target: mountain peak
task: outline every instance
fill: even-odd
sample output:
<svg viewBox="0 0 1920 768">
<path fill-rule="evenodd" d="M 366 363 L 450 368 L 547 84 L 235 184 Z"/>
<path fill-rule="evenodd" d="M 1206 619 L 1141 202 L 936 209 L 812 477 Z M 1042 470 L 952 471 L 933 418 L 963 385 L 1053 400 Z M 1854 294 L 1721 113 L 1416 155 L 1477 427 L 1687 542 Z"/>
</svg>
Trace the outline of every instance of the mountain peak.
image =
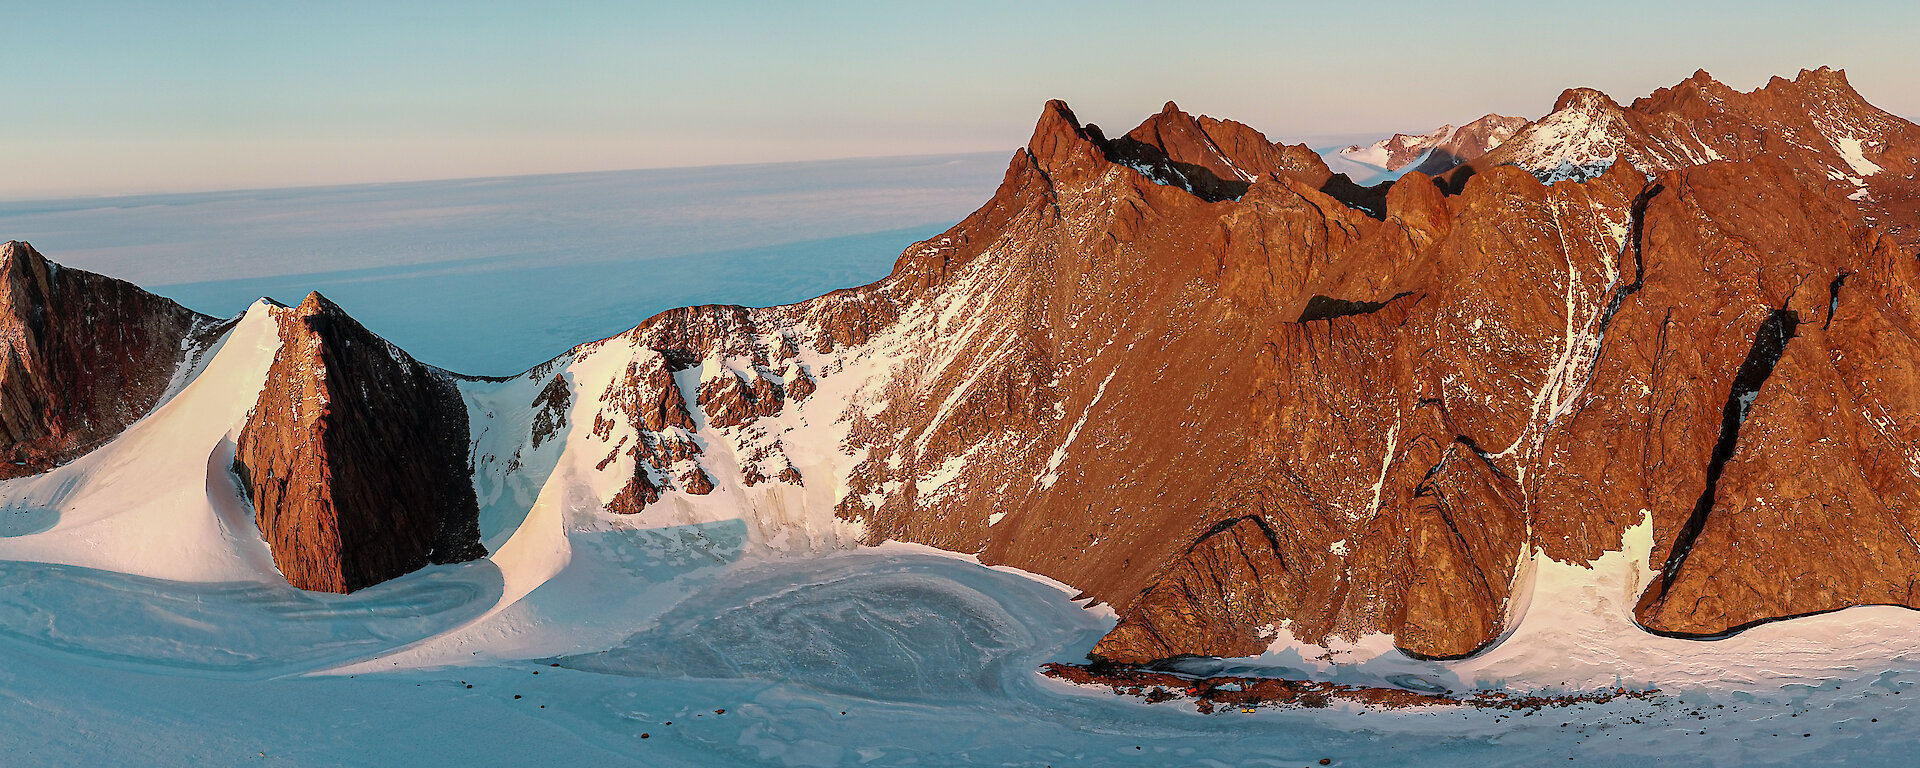
<svg viewBox="0 0 1920 768">
<path fill-rule="evenodd" d="M 299 316 L 306 316 L 316 314 L 346 314 L 338 306 L 316 290 L 310 292 L 294 309 L 295 314 Z"/>
<path fill-rule="evenodd" d="M 1821 66 L 1813 70 L 1802 69 L 1795 78 L 1796 82 L 1816 81 L 1835 82 L 1843 84 L 1848 84 L 1847 76 L 1844 69 L 1836 69 L 1829 66 Z"/>
<path fill-rule="evenodd" d="M 294 308 L 274 310 L 280 344 L 266 373 L 267 381 L 237 439 L 233 464 L 275 564 L 290 583 L 303 589 L 346 593 L 405 574 L 428 564 L 458 562 L 484 556 L 477 529 L 477 500 L 466 482 L 467 412 L 449 375 L 425 365 L 374 334 L 316 290 Z"/>
<path fill-rule="evenodd" d="M 1556 101 L 1552 111 L 1557 113 L 1572 109 L 1587 111 L 1606 108 L 1617 110 L 1622 107 L 1605 93 L 1593 88 L 1583 87 L 1565 89 Z"/>
<path fill-rule="evenodd" d="M 1449 123 L 1423 134 L 1397 134 L 1364 147 L 1354 145 L 1338 151 L 1337 158 L 1357 164 L 1343 170 L 1349 176 L 1368 183 L 1390 179 L 1400 173 L 1417 171 L 1429 175 L 1439 174 L 1483 155 L 1503 142 L 1529 121 L 1522 118 L 1489 113 L 1458 128 Z"/>
<path fill-rule="evenodd" d="M 1091 153 L 1094 149 L 1094 143 L 1090 134 L 1082 125 L 1065 101 L 1051 98 L 1045 104 L 1027 146 L 1042 169 L 1050 170 L 1070 162 L 1076 154 Z"/>
</svg>

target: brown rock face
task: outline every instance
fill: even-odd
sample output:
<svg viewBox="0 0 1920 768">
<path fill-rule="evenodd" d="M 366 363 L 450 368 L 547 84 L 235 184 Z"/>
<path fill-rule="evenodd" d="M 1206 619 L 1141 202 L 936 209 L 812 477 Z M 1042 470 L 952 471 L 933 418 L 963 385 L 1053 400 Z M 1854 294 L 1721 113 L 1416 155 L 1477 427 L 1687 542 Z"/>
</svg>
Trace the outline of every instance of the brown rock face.
<svg viewBox="0 0 1920 768">
<path fill-rule="evenodd" d="M 1856 223 L 1873 224 L 1911 249 L 1920 247 L 1920 132 L 1912 123 L 1872 106 L 1850 86 L 1843 71 L 1824 68 L 1801 72 L 1793 81 L 1775 77 L 1764 88 L 1739 93 L 1703 72 L 1624 107 L 1602 93 L 1589 89 L 1570 89 L 1561 96 L 1553 113 L 1518 131 L 1513 137 L 1457 173 L 1475 174 L 1500 164 L 1518 164 L 1548 179 L 1588 177 L 1617 159 L 1649 174 L 1715 161 L 1741 161 L 1766 156 L 1780 161 L 1801 185 L 1840 202 L 1842 210 Z"/>
<path fill-rule="evenodd" d="M 1387 632 L 1407 654 L 1444 659 L 1477 653 L 1507 630 L 1514 584 L 1538 556 L 1582 565 L 1622 548 L 1626 529 L 1650 520 L 1660 572 L 1639 598 L 1635 617 L 1652 632 L 1710 637 L 1769 620 L 1863 604 L 1920 605 L 1920 344 L 1920 271 L 1910 247 L 1915 126 L 1866 106 L 1838 74 L 1823 69 L 1743 95 L 1700 76 L 1624 108 L 1596 91 L 1568 91 L 1556 111 L 1442 180 L 1413 171 L 1390 186 L 1358 191 L 1317 161 L 1238 124 L 1167 110 L 1112 141 L 1051 101 L 991 201 L 948 232 L 908 249 L 885 280 L 780 308 L 705 306 L 668 311 L 526 374 L 526 444 L 589 451 L 615 514 L 766 507 L 760 522 L 926 543 L 1054 577 L 1120 609 L 1121 622 L 1093 653 L 1118 662 L 1258 652 L 1283 633 L 1311 643 Z M 283 347 L 240 445 L 240 463 L 277 560 L 296 585 L 346 591 L 439 559 L 475 555 L 463 407 L 447 376 L 395 352 L 317 296 L 281 314 Z"/>
<path fill-rule="evenodd" d="M 1243 656 L 1263 653 L 1275 638 L 1277 625 L 1289 620 L 1296 608 L 1280 537 L 1261 516 L 1223 520 L 1196 540 L 1161 579 L 1129 608 L 1129 619 L 1104 638 L 1092 653 L 1104 657 L 1165 658 L 1185 654 L 1216 656 Z"/>
<path fill-rule="evenodd" d="M 779 414 L 785 401 L 785 388 L 762 368 L 757 366 L 744 375 L 729 371 L 701 384 L 698 400 L 710 424 L 721 427 L 736 426 L 754 418 Z M 747 384 L 745 378 L 751 378 L 752 384 Z"/>
<path fill-rule="evenodd" d="M 1287 145 L 1269 142 L 1259 132 L 1243 124 L 1202 116 L 1196 120 L 1169 101 L 1161 112 L 1123 136 L 1106 142 L 1096 126 L 1089 126 L 1085 137 L 1098 146 L 1103 155 L 1137 170 L 1159 183 L 1184 187 L 1206 200 L 1215 201 L 1240 197 L 1255 178 L 1271 174 L 1286 175 L 1318 188 L 1331 176 L 1324 161 L 1304 145 Z"/>
<path fill-rule="evenodd" d="M 628 515 L 637 514 L 643 510 L 646 505 L 657 502 L 660 496 L 660 490 L 645 470 L 637 472 L 606 505 L 608 510 L 616 514 Z"/>
<path fill-rule="evenodd" d="M 219 333 L 219 323 L 125 282 L 52 264 L 25 242 L 6 242 L 0 250 L 0 340 L 5 358 L 0 364 L 0 444 L 6 451 L 0 464 L 0 480 L 38 473 L 79 456 L 112 438 L 155 406 L 179 366 L 201 352 Z"/>
<path fill-rule="evenodd" d="M 296 588 L 347 593 L 415 570 L 429 563 L 460 562 L 485 555 L 479 541 L 476 498 L 467 477 L 467 412 L 450 375 L 417 362 L 365 329 L 316 292 L 296 307 L 275 309 L 282 345 L 269 369 L 267 382 L 238 440 L 235 467 L 255 506 L 257 522 L 281 571 Z"/>
<path fill-rule="evenodd" d="M 1240 126 L 1168 110 L 1113 141 L 1052 101 L 991 202 L 950 231 L 906 251 L 887 280 L 801 304 L 757 310 L 708 306 L 659 315 L 622 337 L 642 371 L 604 418 L 636 427 L 649 462 L 622 499 L 764 486 L 789 471 L 787 419 L 849 418 L 845 449 L 859 460 L 834 486 L 839 518 L 862 523 L 868 540 L 914 540 L 1043 573 L 1120 607 L 1122 621 L 1094 652 L 1115 662 L 1260 652 L 1283 630 L 1310 643 L 1383 631 L 1409 654 L 1442 659 L 1473 654 L 1501 636 L 1520 566 L 1536 556 L 1583 564 L 1621 547 L 1625 529 L 1651 518 L 1662 572 L 1637 609 L 1651 631 L 1710 636 L 1766 620 L 1866 603 L 1917 605 L 1910 496 L 1920 462 L 1918 275 L 1894 228 L 1868 220 L 1852 181 L 1842 185 L 1804 157 L 1672 155 L 1652 178 L 1631 162 L 1606 164 L 1549 187 L 1528 171 L 1483 158 L 1440 183 L 1416 171 L 1365 199 L 1335 197 L 1326 170 L 1283 166 L 1279 148 Z M 1865 114 L 1831 74 L 1807 73 L 1772 118 L 1748 109 L 1744 121 L 1877 127 L 1861 150 L 1886 168 L 1912 126 Z M 1635 109 L 1711 134 L 1736 100 L 1718 83 L 1691 83 L 1624 109 L 1595 92 L 1569 92 L 1560 111 L 1633 127 Z M 693 450 L 661 454 L 685 428 L 743 458 L 736 474 Z M 877 359 L 865 387 L 828 386 L 850 361 Z M 697 409 L 666 390 L 699 382 Z M 1546 137 L 1551 115 L 1507 142 Z M 1906 182 L 1891 174 L 1865 184 L 1873 195 Z"/>
<path fill-rule="evenodd" d="M 1569 431 L 1607 435 L 1623 459 L 1580 481 L 1542 476 L 1620 495 L 1613 503 L 1652 511 L 1660 575 L 1642 596 L 1635 615 L 1650 630 L 1685 636 L 1714 636 L 1778 618 L 1866 604 L 1919 605 L 1911 587 L 1920 570 L 1913 534 L 1920 522 L 1908 509 L 1920 491 L 1913 364 L 1916 275 L 1913 256 L 1882 234 L 1854 227 L 1841 204 L 1812 194 L 1788 201 L 1755 193 L 1792 174 L 1782 163 L 1758 161 L 1745 164 L 1711 164 L 1662 176 L 1663 191 L 1646 206 L 1640 288 L 1624 300 L 1614 326 L 1619 342 L 1597 360 L 1609 404 L 1592 409 L 1611 429 L 1574 422 Z M 1611 488 L 1616 479 L 1634 481 L 1634 489 Z"/>
</svg>

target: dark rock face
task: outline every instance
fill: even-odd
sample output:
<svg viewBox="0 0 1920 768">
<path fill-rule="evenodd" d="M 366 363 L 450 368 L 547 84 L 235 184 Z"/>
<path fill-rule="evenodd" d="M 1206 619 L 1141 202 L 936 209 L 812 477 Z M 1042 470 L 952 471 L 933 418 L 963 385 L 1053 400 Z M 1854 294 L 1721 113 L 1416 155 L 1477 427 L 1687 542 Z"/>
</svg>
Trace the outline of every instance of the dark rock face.
<svg viewBox="0 0 1920 768">
<path fill-rule="evenodd" d="M 1173 654 L 1258 650 L 1263 631 L 1282 622 L 1301 640 L 1387 631 L 1407 653 L 1437 658 L 1471 654 L 1499 636 L 1518 559 L 1525 552 L 1583 564 L 1619 546 L 1624 529 L 1650 515 L 1662 574 L 1642 595 L 1635 616 L 1649 631 L 1707 638 L 1769 620 L 1865 604 L 1919 605 L 1910 499 L 1917 491 L 1912 436 L 1920 420 L 1901 393 L 1920 385 L 1910 370 L 1915 323 L 1914 262 L 1891 227 L 1864 229 L 1859 200 L 1912 181 L 1910 176 L 1834 186 L 1829 174 L 1839 157 L 1806 155 L 1685 164 L 1649 179 L 1623 162 L 1584 184 L 1544 187 L 1510 167 L 1489 164 L 1423 221 L 1389 216 L 1404 232 L 1347 253 L 1323 279 L 1358 286 L 1316 289 L 1308 305 L 1372 311 L 1300 313 L 1296 324 L 1275 324 L 1255 388 L 1245 472 L 1216 491 L 1232 516 L 1257 511 L 1275 533 L 1273 554 L 1221 556 L 1216 546 L 1192 545 L 1135 597 L 1096 654 L 1118 661 L 1145 661 Z M 1855 94 L 1819 90 L 1834 76 L 1809 72 L 1799 85 L 1778 81 L 1755 100 L 1819 97 L 1778 107 L 1787 126 L 1818 119 L 1864 132 L 1882 118 L 1857 106 Z M 1713 114 L 1708 104 L 1662 92 L 1664 114 Z M 1872 128 L 1888 155 L 1914 134 L 1911 124 Z M 1604 98 L 1572 94 L 1562 107 L 1610 106 Z M 1725 87 L 1695 82 L 1677 90 L 1711 96 Z M 1410 292 L 1405 301 L 1379 295 L 1388 284 Z M 1235 593 L 1195 585 L 1240 585 Z"/>
<path fill-rule="evenodd" d="M 477 502 L 467 475 L 467 412 L 450 375 L 417 362 L 361 326 L 316 292 L 296 307 L 275 309 L 282 345 L 269 370 L 267 382 L 239 438 L 235 466 L 255 506 L 257 522 L 281 571 L 296 588 L 346 593 L 408 573 L 430 563 L 461 562 L 486 555 L 479 542 Z"/>
<path fill-rule="evenodd" d="M 52 264 L 25 242 L 0 244 L 0 355 L 0 451 L 0 479 L 36 474 L 78 456 L 113 438 L 155 406 L 180 364 L 204 348 L 219 333 L 218 323 L 126 282 Z"/>
</svg>

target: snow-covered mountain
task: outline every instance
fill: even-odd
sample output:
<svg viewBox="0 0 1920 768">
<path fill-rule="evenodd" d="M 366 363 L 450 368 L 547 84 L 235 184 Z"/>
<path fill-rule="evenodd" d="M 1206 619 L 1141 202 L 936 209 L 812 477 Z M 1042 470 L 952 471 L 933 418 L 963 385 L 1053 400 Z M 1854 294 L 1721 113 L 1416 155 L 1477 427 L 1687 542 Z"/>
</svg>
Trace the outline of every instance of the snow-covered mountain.
<svg viewBox="0 0 1920 768">
<path fill-rule="evenodd" d="M 1338 151 L 1341 158 L 1388 170 L 1396 170 L 1411 165 L 1423 155 L 1453 134 L 1455 128 L 1449 124 L 1422 135 L 1396 134 L 1367 146 L 1351 145 Z"/>
<path fill-rule="evenodd" d="M 1127 665 L 1190 657 L 1336 658 L 1444 690 L 1492 678 L 1531 688 L 1705 682 L 1746 661 L 1808 680 L 1885 661 L 1914 629 L 1920 470 L 1920 269 L 1915 266 L 1913 174 L 1920 129 L 1870 107 L 1824 69 L 1744 95 L 1699 78 L 1626 108 L 1578 93 L 1487 155 L 1434 179 L 1415 173 L 1379 191 L 1345 185 L 1305 147 L 1271 142 L 1248 126 L 1168 109 L 1114 139 L 1051 101 L 991 200 L 948 232 L 909 248 L 886 279 L 785 306 L 674 309 L 510 378 L 465 377 L 418 363 L 316 294 L 294 308 L 261 303 L 225 323 L 195 316 L 126 284 L 57 267 L 22 242 L 6 245 L 0 411 L 20 475 L 0 484 L 0 558 L 179 582 L 352 591 L 338 605 L 429 582 L 460 596 L 432 622 L 325 657 L 354 671 L 589 653 L 600 668 L 651 664 L 645 646 L 611 651 L 678 598 L 695 564 L 917 545 L 1039 575 L 1114 614 L 1072 652 Z M 942 605 L 987 606 L 991 599 L 941 592 Z M 981 606 L 982 625 L 1013 625 Z"/>
<path fill-rule="evenodd" d="M 1489 114 L 1457 128 L 1449 124 L 1420 135 L 1397 134 L 1365 146 L 1351 145 L 1321 155 L 1334 173 L 1346 173 L 1356 184 L 1369 185 L 1391 180 L 1408 171 L 1418 170 L 1429 175 L 1435 175 L 1477 158 L 1499 145 L 1529 121 L 1523 118 Z"/>
<path fill-rule="evenodd" d="M 1564 91 L 1550 114 L 1527 126 L 1500 147 L 1472 163 L 1477 169 L 1510 163 L 1529 169 L 1545 181 L 1589 178 L 1622 160 L 1646 175 L 1720 160 L 1743 161 L 1766 155 L 1784 162 L 1802 183 L 1848 200 L 1844 208 L 1912 246 L 1915 241 L 1911 211 L 1920 189 L 1913 180 L 1918 161 L 1910 144 L 1912 123 L 1872 106 L 1853 89 L 1843 72 L 1824 68 L 1802 71 L 1792 80 L 1775 77 L 1764 87 L 1748 92 L 1735 91 L 1700 70 L 1684 81 L 1623 106 L 1599 91 L 1581 88 Z"/>
</svg>

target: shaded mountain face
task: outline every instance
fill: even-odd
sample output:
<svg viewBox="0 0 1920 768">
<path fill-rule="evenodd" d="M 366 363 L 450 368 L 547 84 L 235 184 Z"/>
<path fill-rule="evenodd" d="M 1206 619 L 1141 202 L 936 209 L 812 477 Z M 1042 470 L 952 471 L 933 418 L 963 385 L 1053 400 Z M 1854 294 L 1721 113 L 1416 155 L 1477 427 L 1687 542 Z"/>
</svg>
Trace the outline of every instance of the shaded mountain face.
<svg viewBox="0 0 1920 768">
<path fill-rule="evenodd" d="M 1240 197 L 1255 179 L 1265 175 L 1284 175 L 1316 187 L 1326 184 L 1331 174 L 1323 160 L 1307 146 L 1271 143 L 1257 131 L 1241 123 L 1202 116 L 1196 119 L 1168 101 L 1162 111 L 1123 136 L 1107 142 L 1097 126 L 1087 126 L 1087 135 L 1114 162 L 1128 166 L 1159 183 L 1179 186 L 1211 202 Z"/>
<path fill-rule="evenodd" d="M 238 437 L 234 464 L 279 571 L 297 588 L 346 593 L 408 573 L 427 564 L 468 561 L 487 554 L 479 543 L 476 499 L 467 475 L 467 412 L 451 375 L 423 365 L 370 332 L 316 292 L 296 307 L 273 309 L 281 341 L 256 404 Z"/>
<path fill-rule="evenodd" d="M 5 358 L 0 374 L 0 479 L 36 474 L 78 456 L 111 439 L 157 404 L 172 383 L 176 368 L 197 358 L 219 333 L 218 322 L 127 283 L 83 271 L 60 268 L 22 241 L 0 244 L 0 329 Z"/>
<path fill-rule="evenodd" d="M 348 589 L 436 557 L 476 555 L 468 505 L 527 505 L 551 476 L 599 495 L 603 509 L 567 511 L 575 528 L 660 527 L 742 518 L 755 546 L 801 552 L 891 539 L 919 542 L 1048 575 L 1116 607 L 1122 620 L 1093 653 L 1114 662 L 1257 653 L 1288 639 L 1319 643 L 1383 633 L 1408 654 L 1443 659 L 1471 654 L 1500 638 L 1538 557 L 1583 565 L 1620 548 L 1629 527 L 1652 525 L 1655 569 L 1635 590 L 1635 616 L 1649 631 L 1704 638 L 1774 619 L 1864 604 L 1920 605 L 1915 493 L 1920 493 L 1920 278 L 1896 193 L 1911 186 L 1920 128 L 1869 107 L 1825 69 L 1742 95 L 1699 77 L 1625 108 L 1577 92 L 1493 151 L 1438 180 L 1416 170 L 1379 189 L 1356 188 L 1304 148 L 1271 143 L 1247 126 L 1167 109 L 1115 139 L 1051 101 L 992 199 L 950 231 L 906 250 L 887 279 L 780 308 L 705 306 L 669 311 L 505 382 L 455 381 L 384 345 L 316 296 L 286 314 L 280 351 L 239 450 L 262 526 L 284 573 L 339 574 Z M 346 502 L 382 498 L 370 488 L 414 495 L 401 513 Z M 1714 150 L 1647 137 L 1752 137 Z M 1761 151 L 1793 135 L 1804 153 Z"/>
</svg>

